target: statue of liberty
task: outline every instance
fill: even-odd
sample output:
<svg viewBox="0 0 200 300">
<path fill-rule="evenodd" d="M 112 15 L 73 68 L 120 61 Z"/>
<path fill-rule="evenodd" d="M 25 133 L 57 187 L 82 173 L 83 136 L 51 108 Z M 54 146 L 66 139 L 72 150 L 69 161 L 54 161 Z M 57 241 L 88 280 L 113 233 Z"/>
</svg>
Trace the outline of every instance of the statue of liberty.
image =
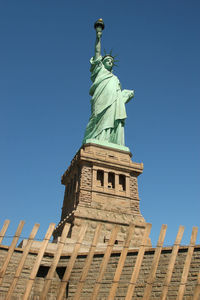
<svg viewBox="0 0 200 300">
<path fill-rule="evenodd" d="M 125 105 L 134 95 L 134 90 L 122 90 L 119 79 L 112 72 L 113 67 L 115 64 L 115 57 L 110 54 L 101 55 L 101 41 L 102 31 L 104 27 L 103 19 L 99 19 L 95 24 L 96 33 L 95 52 L 94 57 L 92 57 L 90 61 L 91 65 L 90 72 L 91 70 L 91 79 L 93 83 L 90 89 L 91 101 L 91 115 L 84 135 L 83 144 L 96 141 L 100 144 L 111 143 L 123 146 L 125 145 L 124 136 L 124 130 L 125 120 L 127 116 L 126 113 Z"/>
</svg>

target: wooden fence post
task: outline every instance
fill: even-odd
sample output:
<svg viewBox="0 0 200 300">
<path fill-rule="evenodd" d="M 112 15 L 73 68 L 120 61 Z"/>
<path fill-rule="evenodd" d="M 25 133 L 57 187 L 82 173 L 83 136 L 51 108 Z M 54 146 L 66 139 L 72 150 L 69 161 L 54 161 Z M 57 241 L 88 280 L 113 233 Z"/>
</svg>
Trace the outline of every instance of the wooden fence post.
<svg viewBox="0 0 200 300">
<path fill-rule="evenodd" d="M 10 246 L 5 260 L 1 268 L 0 273 L 0 283 L 1 285 L 4 276 L 6 272 L 6 270 L 11 258 L 17 243 L 22 231 L 23 227 L 25 223 L 24 221 L 20 221 L 19 225 L 18 226 L 17 230 L 13 238 L 12 242 Z"/>
<path fill-rule="evenodd" d="M 131 224 L 128 229 L 127 232 L 127 236 L 124 245 L 123 249 L 121 252 L 120 258 L 117 266 L 112 284 L 107 300 L 113 300 L 115 297 L 120 278 L 124 265 L 127 255 L 130 244 L 133 234 L 135 228 L 135 224 Z"/>
<path fill-rule="evenodd" d="M 99 223 L 96 228 L 93 240 L 87 257 L 82 272 L 79 282 L 77 286 L 76 291 L 74 298 L 75 299 L 77 300 L 80 299 L 81 292 L 84 284 L 87 277 L 88 272 L 96 249 L 96 247 L 99 237 L 102 225 L 103 224 Z"/>
<path fill-rule="evenodd" d="M 136 261 L 131 278 L 128 288 L 125 300 L 131 300 L 134 292 L 135 287 L 139 273 L 143 258 L 147 244 L 148 238 L 151 230 L 151 226 L 153 226 L 149 223 L 147 223 L 142 241 L 142 243 L 139 249 Z"/>
<path fill-rule="evenodd" d="M 111 234 L 105 253 L 103 259 L 101 263 L 99 274 L 99 275 L 94 286 L 93 292 L 91 298 L 92 300 L 96 300 L 100 287 L 103 277 L 104 274 L 110 257 L 114 244 L 116 239 L 119 228 L 119 226 L 117 225 L 115 225 L 111 233 Z"/>
<path fill-rule="evenodd" d="M 79 251 L 81 245 L 87 229 L 88 225 L 86 222 L 85 224 L 83 224 L 80 230 L 78 238 L 75 245 L 74 249 L 70 258 L 66 269 L 62 280 L 61 283 L 59 291 L 57 295 L 57 300 L 62 300 L 63 298 L 67 283 L 68 283 L 73 267 Z"/>
<path fill-rule="evenodd" d="M 197 283 L 194 291 L 193 300 L 199 300 L 200 292 L 200 270 L 199 272 L 197 280 Z"/>
<path fill-rule="evenodd" d="M 4 224 L 0 233 L 0 244 L 1 244 L 5 234 L 9 225 L 10 221 L 11 220 L 5 220 Z"/>
<path fill-rule="evenodd" d="M 174 267 L 177 255 L 182 238 L 184 230 L 184 226 L 180 226 L 176 238 L 172 251 L 169 263 L 167 270 L 166 276 L 163 284 L 163 288 L 161 296 L 161 300 L 165 300 L 166 299 L 169 286 L 171 280 L 172 274 Z"/>
<path fill-rule="evenodd" d="M 27 300 L 28 299 L 31 292 L 32 286 L 34 282 L 36 276 L 42 259 L 45 251 L 47 247 L 47 246 L 52 234 L 55 227 L 55 224 L 53 223 L 51 223 L 46 233 L 44 240 L 43 240 L 37 256 L 36 260 L 34 264 L 28 281 L 26 287 L 25 292 L 23 296 L 23 300 Z"/>
<path fill-rule="evenodd" d="M 188 252 L 186 257 L 185 264 L 183 270 L 181 281 L 179 288 L 177 298 L 175 299 L 179 300 L 182 300 L 184 295 L 185 287 L 187 280 L 189 270 L 192 257 L 196 240 L 197 237 L 198 227 L 193 227 L 190 243 L 190 244 L 188 248 Z"/>
<path fill-rule="evenodd" d="M 7 295 L 5 300 L 9 300 L 14 290 L 21 273 L 22 270 L 27 256 L 34 239 L 36 235 L 40 225 L 39 224 L 35 224 L 29 237 L 26 245 L 23 252 L 21 259 L 19 263 L 13 280 L 8 291 Z"/>
<path fill-rule="evenodd" d="M 159 237 L 156 249 L 155 250 L 153 259 L 151 268 L 147 282 L 143 297 L 144 300 L 148 300 L 150 297 L 153 284 L 154 281 L 156 276 L 156 272 L 158 265 L 162 248 L 164 241 L 166 233 L 167 227 L 167 225 L 162 225 L 162 226 Z"/>
<path fill-rule="evenodd" d="M 60 258 L 63 248 L 66 242 L 67 237 L 71 224 L 67 223 L 66 223 L 62 232 L 62 234 L 55 253 L 53 261 L 49 270 L 46 278 L 45 279 L 43 290 L 41 293 L 40 300 L 45 300 L 48 293 L 49 288 L 51 284 L 53 276 Z"/>
</svg>

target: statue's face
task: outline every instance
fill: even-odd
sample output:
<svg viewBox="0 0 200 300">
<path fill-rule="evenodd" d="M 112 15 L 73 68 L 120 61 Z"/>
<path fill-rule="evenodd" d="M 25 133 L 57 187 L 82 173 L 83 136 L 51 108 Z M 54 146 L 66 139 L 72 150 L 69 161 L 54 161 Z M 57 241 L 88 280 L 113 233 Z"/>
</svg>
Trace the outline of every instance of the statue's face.
<svg viewBox="0 0 200 300">
<path fill-rule="evenodd" d="M 108 71 L 111 71 L 114 63 L 113 58 L 108 56 L 109 57 L 106 57 L 103 61 L 103 63 L 105 67 Z"/>
</svg>

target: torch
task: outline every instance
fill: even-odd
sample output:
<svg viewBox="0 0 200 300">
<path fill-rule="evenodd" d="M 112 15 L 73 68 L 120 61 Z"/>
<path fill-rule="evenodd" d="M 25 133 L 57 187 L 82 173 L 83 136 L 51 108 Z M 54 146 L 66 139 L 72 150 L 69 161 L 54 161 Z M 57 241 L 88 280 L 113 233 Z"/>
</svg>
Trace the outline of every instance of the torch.
<svg viewBox="0 0 200 300">
<path fill-rule="evenodd" d="M 104 19 L 99 18 L 101 19 L 99 19 L 95 22 L 94 27 L 96 31 L 96 32 L 98 36 L 98 32 L 101 32 L 101 34 L 105 27 L 103 20 Z"/>
</svg>

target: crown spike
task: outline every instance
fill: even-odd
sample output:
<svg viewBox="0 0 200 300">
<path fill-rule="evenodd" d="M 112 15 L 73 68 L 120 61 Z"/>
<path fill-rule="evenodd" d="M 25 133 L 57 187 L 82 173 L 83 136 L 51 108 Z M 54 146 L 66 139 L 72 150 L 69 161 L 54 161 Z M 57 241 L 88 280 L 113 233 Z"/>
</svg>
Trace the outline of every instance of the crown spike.
<svg viewBox="0 0 200 300">
<path fill-rule="evenodd" d="M 112 55 L 112 53 L 113 49 L 110 50 L 110 53 L 106 53 L 105 47 L 104 49 L 104 57 L 103 55 L 102 60 L 103 62 L 104 58 L 111 56 L 109 57 L 112 57 L 113 61 L 114 64 L 112 65 L 115 66 L 113 65 L 117 66 L 119 65 L 115 65 L 115 62 L 119 62 L 119 60 L 115 60 L 115 57 L 119 55 Z"/>
</svg>

